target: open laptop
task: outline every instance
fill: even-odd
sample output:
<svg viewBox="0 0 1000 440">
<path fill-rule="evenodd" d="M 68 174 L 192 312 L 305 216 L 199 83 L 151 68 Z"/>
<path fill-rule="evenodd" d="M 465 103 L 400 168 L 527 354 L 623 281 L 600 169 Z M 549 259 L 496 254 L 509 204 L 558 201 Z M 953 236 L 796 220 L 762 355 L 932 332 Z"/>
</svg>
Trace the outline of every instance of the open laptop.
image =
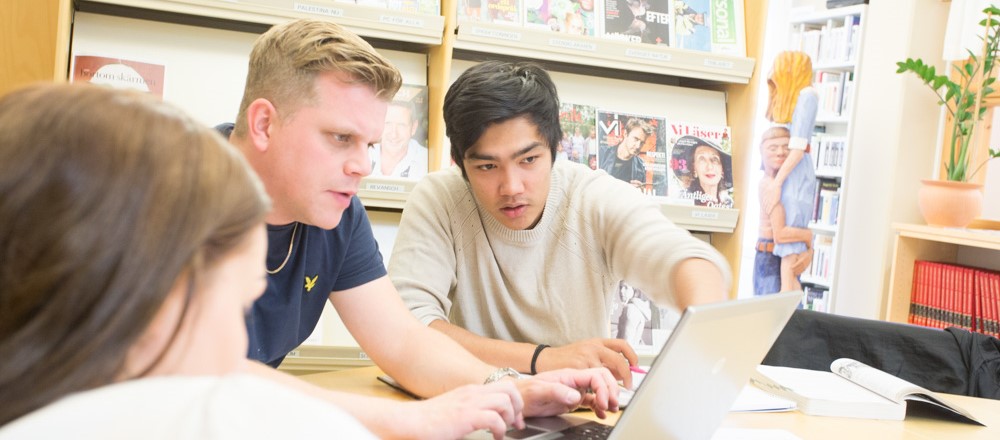
<svg viewBox="0 0 1000 440">
<path fill-rule="evenodd" d="M 618 421 L 613 427 L 575 416 L 567 416 L 527 419 L 526 429 L 508 431 L 505 438 L 522 440 L 603 438 L 612 439 L 709 439 L 723 420 L 753 371 L 767 353 L 802 298 L 802 292 L 794 291 L 759 297 L 688 307 Z M 492 438 L 487 432 L 480 432 L 466 438 Z"/>
</svg>

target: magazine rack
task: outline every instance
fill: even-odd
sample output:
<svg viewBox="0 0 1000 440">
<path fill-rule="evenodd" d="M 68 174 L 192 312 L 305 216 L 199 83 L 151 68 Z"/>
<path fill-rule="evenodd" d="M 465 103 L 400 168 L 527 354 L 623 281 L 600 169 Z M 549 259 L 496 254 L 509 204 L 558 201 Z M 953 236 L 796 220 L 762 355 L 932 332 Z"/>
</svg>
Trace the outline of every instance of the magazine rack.
<svg viewBox="0 0 1000 440">
<path fill-rule="evenodd" d="M 490 54 L 500 54 L 514 57 L 602 68 L 610 65 L 623 64 L 628 66 L 630 70 L 661 75 L 684 77 L 722 82 L 747 84 L 752 74 L 755 63 L 754 59 L 652 45 L 631 43 L 586 36 L 579 36 L 535 30 L 499 24 L 460 21 L 457 28 L 455 50 Z"/>
</svg>

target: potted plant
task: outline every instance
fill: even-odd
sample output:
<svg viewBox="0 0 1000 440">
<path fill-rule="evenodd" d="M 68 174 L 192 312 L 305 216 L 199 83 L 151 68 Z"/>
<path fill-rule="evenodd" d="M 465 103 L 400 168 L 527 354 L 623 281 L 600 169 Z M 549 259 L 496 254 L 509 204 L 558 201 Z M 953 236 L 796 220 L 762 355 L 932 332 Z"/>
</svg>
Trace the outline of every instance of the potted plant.
<svg viewBox="0 0 1000 440">
<path fill-rule="evenodd" d="M 926 64 L 920 59 L 910 59 L 897 63 L 897 73 L 913 72 L 939 97 L 939 104 L 946 108 L 953 121 L 946 138 L 947 152 L 944 156 L 945 175 L 939 180 L 925 179 L 919 195 L 920 210 L 928 224 L 942 226 L 965 226 L 981 213 L 982 201 L 982 185 L 968 182 L 982 167 L 986 161 L 976 164 L 971 163 L 976 156 L 976 130 L 987 109 L 982 103 L 994 90 L 992 86 L 996 82 L 995 69 L 1000 41 L 1000 22 L 993 17 L 1000 14 L 1000 10 L 992 5 L 982 10 L 985 17 L 979 24 L 985 31 L 982 48 L 978 55 L 967 49 L 970 58 L 961 66 L 955 69 L 960 78 L 957 82 L 945 75 L 938 75 L 934 66 Z M 990 149 L 987 159 L 1000 156 L 1000 152 Z"/>
</svg>

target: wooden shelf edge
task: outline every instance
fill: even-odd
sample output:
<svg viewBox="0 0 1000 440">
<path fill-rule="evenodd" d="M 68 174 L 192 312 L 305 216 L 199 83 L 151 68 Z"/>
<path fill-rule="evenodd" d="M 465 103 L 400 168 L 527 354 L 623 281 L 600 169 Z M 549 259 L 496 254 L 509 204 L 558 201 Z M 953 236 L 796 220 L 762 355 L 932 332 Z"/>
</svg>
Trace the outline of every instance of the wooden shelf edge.
<svg viewBox="0 0 1000 440">
<path fill-rule="evenodd" d="M 1000 233 L 993 233 L 964 228 L 949 228 L 915 224 L 901 223 L 893 223 L 892 227 L 899 236 L 951 244 L 996 250 L 1000 250 Z"/>
<path fill-rule="evenodd" d="M 239 22 L 272 25 L 295 19 L 308 17 L 335 21 L 360 36 L 423 45 L 441 45 L 444 26 L 443 16 L 368 7 L 325 0 L 296 1 L 292 0 L 244 0 L 240 1 L 208 0 L 81 0 L 80 3 L 107 5 Z"/>
<path fill-rule="evenodd" d="M 586 36 L 576 36 L 504 25 L 460 21 L 457 30 L 455 48 L 472 52 L 498 54 L 520 58 L 560 62 L 602 68 L 618 65 L 626 66 L 628 70 L 663 75 L 702 79 L 727 83 L 747 84 L 753 73 L 755 60 L 751 58 L 642 44 L 631 43 Z"/>
<path fill-rule="evenodd" d="M 704 207 L 672 204 L 665 202 L 661 204 L 661 209 L 665 216 L 678 226 L 691 231 L 733 233 L 739 218 L 739 210 L 733 209 Z"/>
</svg>

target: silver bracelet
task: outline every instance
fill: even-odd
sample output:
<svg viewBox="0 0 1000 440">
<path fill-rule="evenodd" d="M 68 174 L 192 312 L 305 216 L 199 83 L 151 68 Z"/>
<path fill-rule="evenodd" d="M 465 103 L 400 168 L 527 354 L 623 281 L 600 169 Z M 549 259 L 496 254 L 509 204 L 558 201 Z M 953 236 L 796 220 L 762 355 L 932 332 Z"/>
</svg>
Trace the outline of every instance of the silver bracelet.
<svg viewBox="0 0 1000 440">
<path fill-rule="evenodd" d="M 503 367 L 505 368 L 500 368 L 495 371 L 486 378 L 484 384 L 490 384 L 498 381 L 506 377 L 512 377 L 516 379 L 520 378 L 520 374 L 515 370 L 508 367 Z"/>
</svg>

